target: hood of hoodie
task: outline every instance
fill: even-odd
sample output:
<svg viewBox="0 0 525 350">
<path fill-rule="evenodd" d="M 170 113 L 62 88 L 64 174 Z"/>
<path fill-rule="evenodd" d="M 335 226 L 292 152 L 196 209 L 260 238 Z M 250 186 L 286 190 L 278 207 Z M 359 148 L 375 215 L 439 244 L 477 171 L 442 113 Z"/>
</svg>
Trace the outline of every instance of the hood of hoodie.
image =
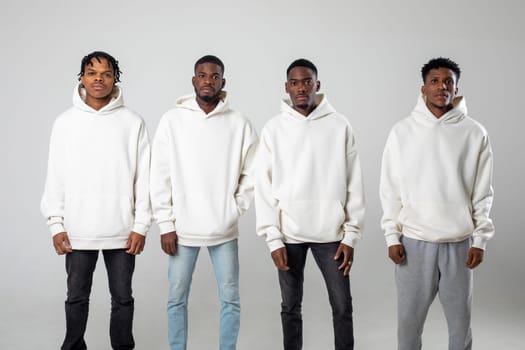
<svg viewBox="0 0 525 350">
<path fill-rule="evenodd" d="M 450 124 L 459 122 L 465 118 L 467 114 L 467 109 L 466 102 L 464 97 L 460 96 L 455 97 L 453 101 L 453 108 L 438 119 L 434 115 L 428 108 L 426 104 L 424 96 L 420 95 L 418 98 L 417 104 L 412 112 L 412 116 L 417 120 L 425 124 L 433 125 L 440 123 Z"/>
<path fill-rule="evenodd" d="M 186 95 L 176 99 L 175 104 L 176 108 L 186 109 L 195 112 L 199 112 L 204 118 L 208 118 L 222 113 L 229 110 L 229 102 L 227 96 L 227 92 L 223 90 L 220 94 L 219 98 L 220 98 L 219 102 L 215 108 L 211 112 L 207 114 L 201 109 L 196 100 L 196 94 Z"/>
<path fill-rule="evenodd" d="M 336 112 L 335 110 L 328 101 L 322 93 L 316 95 L 316 106 L 314 110 L 307 116 L 305 116 L 294 109 L 291 100 L 288 96 L 284 98 L 281 102 L 281 112 L 286 115 L 289 115 L 290 117 L 304 121 L 311 121 L 319 119 Z"/>
<path fill-rule="evenodd" d="M 111 98 L 110 102 L 99 110 L 96 110 L 85 103 L 86 97 L 86 91 L 84 87 L 79 82 L 75 88 L 73 94 L 73 103 L 74 107 L 86 112 L 93 113 L 99 115 L 103 115 L 108 114 L 113 112 L 124 105 L 123 97 L 121 88 L 115 85 L 111 94 Z"/>
</svg>

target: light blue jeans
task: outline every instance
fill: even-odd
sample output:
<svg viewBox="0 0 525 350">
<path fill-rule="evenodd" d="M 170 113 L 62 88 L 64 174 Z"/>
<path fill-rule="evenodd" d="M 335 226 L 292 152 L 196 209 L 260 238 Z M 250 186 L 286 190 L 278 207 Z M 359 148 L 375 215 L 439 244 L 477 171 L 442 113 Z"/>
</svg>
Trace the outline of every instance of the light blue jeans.
<svg viewBox="0 0 525 350">
<path fill-rule="evenodd" d="M 236 239 L 214 246 L 207 246 L 215 273 L 220 302 L 220 350 L 235 350 L 240 324 L 239 268 L 238 255 L 238 243 Z M 187 312 L 188 298 L 192 280 L 192 276 L 200 249 L 200 247 L 193 247 L 178 245 L 177 255 L 169 257 L 169 267 L 168 271 L 169 285 L 169 291 L 167 307 L 168 321 L 168 337 L 171 350 L 186 350 L 188 325 L 187 318 Z"/>
</svg>

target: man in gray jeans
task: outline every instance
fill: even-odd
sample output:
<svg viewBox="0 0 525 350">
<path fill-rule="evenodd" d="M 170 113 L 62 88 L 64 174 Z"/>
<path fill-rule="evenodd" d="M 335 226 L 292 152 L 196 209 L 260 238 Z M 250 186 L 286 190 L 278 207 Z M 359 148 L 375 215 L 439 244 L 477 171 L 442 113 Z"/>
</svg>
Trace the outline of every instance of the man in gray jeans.
<svg viewBox="0 0 525 350">
<path fill-rule="evenodd" d="M 472 297 L 472 270 L 482 262 L 487 241 L 494 235 L 494 227 L 489 215 L 493 197 L 492 182 L 492 153 L 488 135 L 483 126 L 468 116 L 465 99 L 457 95 L 460 70 L 456 63 L 447 58 L 437 58 L 430 61 L 422 67 L 423 86 L 416 106 L 410 116 L 397 123 L 391 130 L 384 150 L 380 186 L 380 195 L 384 213 L 382 223 L 388 247 L 388 254 L 396 265 L 396 277 L 398 304 L 398 344 L 400 350 L 412 350 L 421 349 L 421 338 L 424 323 L 429 307 L 438 293 L 447 320 L 449 332 L 449 350 L 464 350 L 473 348 L 470 324 Z"/>
</svg>

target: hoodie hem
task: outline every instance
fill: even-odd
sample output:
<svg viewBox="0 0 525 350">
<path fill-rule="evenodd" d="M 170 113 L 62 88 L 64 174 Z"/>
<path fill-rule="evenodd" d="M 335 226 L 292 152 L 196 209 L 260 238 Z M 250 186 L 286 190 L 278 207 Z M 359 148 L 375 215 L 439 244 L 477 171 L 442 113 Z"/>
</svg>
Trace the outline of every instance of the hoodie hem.
<svg viewBox="0 0 525 350">
<path fill-rule="evenodd" d="M 293 236 L 287 233 L 283 233 L 283 242 L 289 244 L 312 243 L 328 243 L 339 242 L 343 241 L 344 236 L 342 230 L 338 235 L 334 236 L 333 234 L 330 234 L 329 237 L 323 237 L 323 234 L 316 235 L 316 237 L 300 237 L 296 235 Z"/>
<path fill-rule="evenodd" d="M 104 239 L 97 240 L 89 239 L 80 239 L 72 237 L 69 237 L 71 244 L 72 250 L 99 250 L 120 249 L 124 249 L 127 242 L 128 237 L 120 237 Z"/>
<path fill-rule="evenodd" d="M 177 233 L 178 237 L 178 244 L 185 246 L 195 247 L 202 246 L 212 246 L 224 243 L 232 240 L 237 238 L 239 236 L 237 227 L 236 227 L 230 231 L 220 235 L 214 236 L 204 236 L 200 237 L 196 236 L 189 237 L 184 235 L 184 233 Z"/>
<path fill-rule="evenodd" d="M 439 238 L 437 234 L 436 237 L 438 238 L 433 239 L 429 238 L 429 237 L 412 233 L 413 232 L 404 231 L 402 235 L 412 239 L 433 243 L 454 243 L 461 242 L 473 236 L 470 234 L 461 236 L 453 237 L 449 237 L 445 239 Z"/>
</svg>

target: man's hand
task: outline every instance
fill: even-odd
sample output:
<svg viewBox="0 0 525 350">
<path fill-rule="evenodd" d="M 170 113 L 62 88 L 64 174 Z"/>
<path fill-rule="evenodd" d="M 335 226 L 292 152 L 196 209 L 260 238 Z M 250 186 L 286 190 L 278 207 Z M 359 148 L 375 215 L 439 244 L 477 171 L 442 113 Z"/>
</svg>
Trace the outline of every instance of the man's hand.
<svg viewBox="0 0 525 350">
<path fill-rule="evenodd" d="M 72 248 L 70 242 L 68 238 L 67 232 L 61 232 L 53 236 L 53 243 L 56 253 L 59 255 L 67 254 L 72 252 Z"/>
<path fill-rule="evenodd" d="M 343 255 L 343 261 L 338 267 L 339 270 L 343 270 L 343 274 L 344 276 L 348 276 L 353 263 L 354 252 L 354 248 L 342 243 L 341 242 L 338 248 L 334 257 L 334 260 L 338 260 L 340 257 L 342 253 Z"/>
<path fill-rule="evenodd" d="M 133 231 L 132 230 L 124 248 L 127 249 L 126 253 L 133 255 L 138 255 L 143 251 L 145 244 L 145 236 L 142 235 Z"/>
<path fill-rule="evenodd" d="M 397 244 L 399 245 L 393 245 L 388 247 L 388 253 L 389 257 L 395 264 L 399 264 L 403 263 L 406 259 L 405 251 L 404 248 L 402 244 Z"/>
<path fill-rule="evenodd" d="M 287 252 L 285 247 L 282 247 L 278 249 L 271 252 L 271 256 L 273 260 L 276 267 L 280 270 L 285 271 L 289 270 L 289 268 L 287 265 Z"/>
<path fill-rule="evenodd" d="M 483 260 L 484 252 L 484 250 L 475 247 L 471 247 L 468 253 L 468 257 L 466 262 L 466 266 L 471 269 L 473 269 L 477 267 Z"/>
<path fill-rule="evenodd" d="M 178 237 L 175 230 L 161 235 L 160 237 L 161 243 L 161 247 L 164 252 L 169 255 L 172 256 L 176 255 L 177 251 L 178 241 Z"/>
</svg>

